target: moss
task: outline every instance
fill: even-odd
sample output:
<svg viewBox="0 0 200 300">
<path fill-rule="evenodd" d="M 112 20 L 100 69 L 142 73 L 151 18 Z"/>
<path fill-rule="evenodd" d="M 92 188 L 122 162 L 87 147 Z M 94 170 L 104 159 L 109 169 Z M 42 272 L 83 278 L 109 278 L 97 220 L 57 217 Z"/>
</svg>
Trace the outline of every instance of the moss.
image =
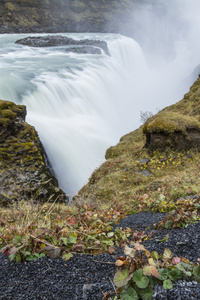
<svg viewBox="0 0 200 300">
<path fill-rule="evenodd" d="M 195 129 L 200 130 L 200 123 L 195 117 L 179 114 L 181 113 L 169 112 L 163 112 L 151 118 L 144 124 L 143 129 L 143 133 L 150 132 L 148 133 L 163 132 L 169 134 L 177 131 L 181 132 L 186 135 L 187 134 L 186 130 L 189 129 Z"/>
<path fill-rule="evenodd" d="M 12 107 L 16 105 L 12 102 L 8 101 L 0 100 L 0 111 L 3 109 L 7 109 Z"/>
<path fill-rule="evenodd" d="M 17 117 L 17 114 L 10 109 L 5 109 L 0 112 L 2 113 L 0 113 L 2 118 L 6 118 L 13 119 Z"/>
<path fill-rule="evenodd" d="M 9 2 L 8 1 L 5 5 L 5 6 L 8 10 L 12 12 L 15 11 L 15 5 Z"/>
</svg>

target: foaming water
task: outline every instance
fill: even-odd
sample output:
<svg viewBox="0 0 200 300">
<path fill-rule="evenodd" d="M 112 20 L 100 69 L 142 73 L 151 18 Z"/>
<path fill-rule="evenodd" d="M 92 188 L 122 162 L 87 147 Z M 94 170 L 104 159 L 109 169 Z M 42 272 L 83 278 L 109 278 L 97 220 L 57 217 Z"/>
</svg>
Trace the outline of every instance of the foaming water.
<svg viewBox="0 0 200 300">
<path fill-rule="evenodd" d="M 65 52 L 65 47 L 33 48 L 17 45 L 14 41 L 28 35 L 0 35 L 1 44 L 0 55 L 0 98 L 26 105 L 28 110 L 27 121 L 35 127 L 39 134 L 60 185 L 67 194 L 73 195 L 86 183 L 93 170 L 103 162 L 106 149 L 110 146 L 116 144 L 121 136 L 137 128 L 140 124 L 140 111 L 150 111 L 154 113 L 164 107 L 180 100 L 191 84 L 195 80 L 195 76 L 189 76 L 197 64 L 197 58 L 191 59 L 188 41 L 174 41 L 174 48 L 175 54 L 172 60 L 160 59 L 160 63 L 154 65 L 138 43 L 130 38 L 114 34 L 62 34 L 78 39 L 86 38 L 93 39 L 102 39 L 106 41 L 111 55 L 109 56 L 103 53 L 99 55 L 83 55 Z"/>
</svg>

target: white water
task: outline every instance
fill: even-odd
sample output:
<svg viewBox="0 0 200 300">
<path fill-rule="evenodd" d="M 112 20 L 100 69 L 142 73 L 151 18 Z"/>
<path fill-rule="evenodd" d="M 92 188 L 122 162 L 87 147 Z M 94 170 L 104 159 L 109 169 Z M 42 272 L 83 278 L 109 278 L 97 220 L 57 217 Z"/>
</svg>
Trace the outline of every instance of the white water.
<svg viewBox="0 0 200 300">
<path fill-rule="evenodd" d="M 152 61 L 149 61 L 149 53 L 144 52 L 134 40 L 120 35 L 108 34 L 63 34 L 78 39 L 84 38 L 101 39 L 107 41 L 111 57 L 103 53 L 99 55 L 90 55 L 70 54 L 65 51 L 65 47 L 37 48 L 31 48 L 14 44 L 16 40 L 29 35 L 25 35 L 0 35 L 0 73 L 1 77 L 0 84 L 0 98 L 12 101 L 18 104 L 26 104 L 28 112 L 27 120 L 30 124 L 34 125 L 40 136 L 60 185 L 67 194 L 73 195 L 86 183 L 93 170 L 103 162 L 106 149 L 110 146 L 116 144 L 121 136 L 137 128 L 140 124 L 140 111 L 150 111 L 154 113 L 159 109 L 176 102 L 181 99 L 191 84 L 197 78 L 189 76 L 200 61 L 200 54 L 197 50 L 194 56 L 189 48 L 187 39 L 174 41 L 175 55 L 170 61 L 160 55 L 158 64 L 152 65 Z"/>
</svg>

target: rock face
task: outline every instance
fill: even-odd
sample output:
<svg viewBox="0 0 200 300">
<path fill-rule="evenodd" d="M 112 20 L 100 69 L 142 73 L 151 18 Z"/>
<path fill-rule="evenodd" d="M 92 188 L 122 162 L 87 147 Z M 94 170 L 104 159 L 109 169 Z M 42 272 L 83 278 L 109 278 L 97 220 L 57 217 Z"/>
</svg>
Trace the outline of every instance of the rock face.
<svg viewBox="0 0 200 300">
<path fill-rule="evenodd" d="M 130 20 L 134 19 L 130 12 L 133 4 L 139 2 L 135 0 L 120 1 L 114 0 L 107 1 L 103 0 L 36 0 L 5 0 L 0 2 L 0 33 L 9 32 L 124 32 L 132 29 L 132 25 Z"/>
<path fill-rule="evenodd" d="M 100 49 L 102 49 L 109 56 L 109 52 L 107 44 L 105 41 L 97 40 L 90 40 L 86 39 L 82 40 L 74 40 L 74 39 L 62 36 L 53 36 L 47 35 L 49 36 L 33 37 L 29 37 L 16 41 L 17 44 L 26 45 L 32 47 L 41 47 L 62 46 L 71 46 L 65 50 L 80 53 L 86 53 L 97 54 L 101 53 Z"/>
<path fill-rule="evenodd" d="M 6 205 L 15 201 L 24 199 L 44 202 L 45 201 L 56 201 L 54 200 L 65 202 L 68 200 L 66 196 L 58 186 L 57 180 L 51 175 L 49 170 L 45 164 L 44 150 L 37 134 L 34 128 L 25 122 L 26 111 L 26 107 L 22 105 L 16 105 L 12 102 L 0 100 L 0 205 Z"/>
</svg>

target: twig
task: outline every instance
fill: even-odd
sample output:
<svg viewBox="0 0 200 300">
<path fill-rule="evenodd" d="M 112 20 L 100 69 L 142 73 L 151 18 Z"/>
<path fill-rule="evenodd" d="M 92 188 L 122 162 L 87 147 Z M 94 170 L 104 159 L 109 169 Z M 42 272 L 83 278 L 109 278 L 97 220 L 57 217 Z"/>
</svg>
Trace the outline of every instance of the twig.
<svg viewBox="0 0 200 300">
<path fill-rule="evenodd" d="M 42 273 L 45 274 L 50 268 L 51 272 L 52 270 L 48 263 L 46 262 L 49 268 Z"/>
<path fill-rule="evenodd" d="M 116 294 L 117 294 L 117 292 L 113 282 L 111 278 L 109 277 L 111 283 Z"/>
<path fill-rule="evenodd" d="M 93 259 L 94 262 L 102 263 L 107 264 L 116 264 L 113 262 L 107 262 L 95 260 Z"/>
</svg>

